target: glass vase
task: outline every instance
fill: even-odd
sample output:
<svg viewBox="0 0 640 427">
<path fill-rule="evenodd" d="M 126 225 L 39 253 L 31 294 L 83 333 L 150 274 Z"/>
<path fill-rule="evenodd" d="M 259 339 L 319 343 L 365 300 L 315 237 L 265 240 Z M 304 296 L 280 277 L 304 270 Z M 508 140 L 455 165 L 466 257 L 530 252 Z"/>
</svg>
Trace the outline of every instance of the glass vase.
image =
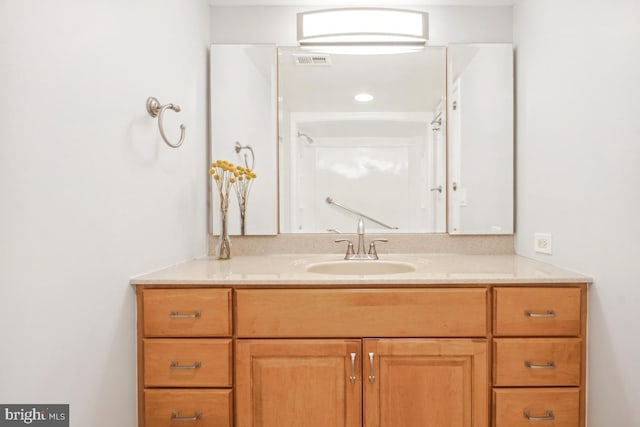
<svg viewBox="0 0 640 427">
<path fill-rule="evenodd" d="M 215 249 L 215 257 L 220 260 L 231 259 L 231 241 L 228 233 L 227 208 L 221 208 L 220 213 L 220 231 L 217 243 Z"/>
<path fill-rule="evenodd" d="M 246 204 L 240 203 L 239 202 L 240 220 L 240 234 L 243 236 L 247 235 L 246 234 Z"/>
</svg>

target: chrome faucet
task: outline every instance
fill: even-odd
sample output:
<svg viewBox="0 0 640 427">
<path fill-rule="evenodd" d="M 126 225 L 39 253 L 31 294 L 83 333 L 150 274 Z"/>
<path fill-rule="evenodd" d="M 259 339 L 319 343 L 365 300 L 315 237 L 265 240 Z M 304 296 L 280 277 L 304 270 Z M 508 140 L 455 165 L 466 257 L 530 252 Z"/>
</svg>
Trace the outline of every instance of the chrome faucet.
<svg viewBox="0 0 640 427">
<path fill-rule="evenodd" d="M 379 259 L 375 245 L 375 242 L 388 242 L 388 239 L 374 239 L 370 241 L 368 253 L 365 250 L 365 233 L 364 218 L 360 216 L 357 226 L 358 246 L 355 252 L 353 244 L 349 239 L 338 239 L 334 242 L 348 242 L 347 249 L 344 259 L 347 260 L 375 260 Z"/>
<path fill-rule="evenodd" d="M 365 247 L 364 239 L 365 233 L 364 218 L 360 217 L 357 224 L 358 245 L 358 249 L 357 250 L 356 255 L 365 255 L 364 245 Z"/>
</svg>

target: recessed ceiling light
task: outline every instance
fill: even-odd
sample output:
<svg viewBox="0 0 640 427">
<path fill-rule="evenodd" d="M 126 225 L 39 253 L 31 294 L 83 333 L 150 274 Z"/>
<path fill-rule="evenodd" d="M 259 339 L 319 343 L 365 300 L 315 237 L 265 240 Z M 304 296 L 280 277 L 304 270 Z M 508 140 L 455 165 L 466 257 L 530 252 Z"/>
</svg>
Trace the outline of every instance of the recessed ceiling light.
<svg viewBox="0 0 640 427">
<path fill-rule="evenodd" d="M 374 98 L 371 94 L 365 93 L 361 93 L 354 96 L 354 99 L 359 102 L 370 102 Z"/>
</svg>

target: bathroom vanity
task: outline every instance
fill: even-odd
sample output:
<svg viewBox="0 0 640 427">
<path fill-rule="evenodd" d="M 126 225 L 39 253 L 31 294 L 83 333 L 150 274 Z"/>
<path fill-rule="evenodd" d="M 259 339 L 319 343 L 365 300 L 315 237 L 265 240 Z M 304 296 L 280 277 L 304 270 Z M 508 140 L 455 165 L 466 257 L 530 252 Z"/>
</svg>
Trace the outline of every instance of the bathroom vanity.
<svg viewBox="0 0 640 427">
<path fill-rule="evenodd" d="M 590 278 L 517 256 L 397 255 L 416 267 L 412 273 L 372 275 L 337 275 L 308 273 L 307 266 L 320 261 L 339 259 L 337 255 L 240 256 L 228 261 L 196 260 L 133 279 L 137 295 L 138 323 L 138 398 L 140 427 L 184 425 L 211 426 L 362 426 L 513 427 L 526 426 L 583 427 L 585 414 L 586 334 L 586 297 Z"/>
</svg>

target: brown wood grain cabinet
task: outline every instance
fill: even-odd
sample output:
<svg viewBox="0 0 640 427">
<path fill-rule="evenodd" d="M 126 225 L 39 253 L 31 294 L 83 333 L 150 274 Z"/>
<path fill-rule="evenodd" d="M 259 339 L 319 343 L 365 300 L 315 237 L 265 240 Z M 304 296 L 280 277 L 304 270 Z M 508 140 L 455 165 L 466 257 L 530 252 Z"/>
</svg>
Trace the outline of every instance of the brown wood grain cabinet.
<svg viewBox="0 0 640 427">
<path fill-rule="evenodd" d="M 485 339 L 366 339 L 364 343 L 364 413 L 366 426 L 395 426 L 418 427 L 430 425 L 435 426 L 486 426 L 488 418 L 487 367 L 487 344 Z"/>
<path fill-rule="evenodd" d="M 138 341 L 139 427 L 205 426 L 244 427 L 513 427 L 537 425 L 584 427 L 586 312 L 586 284 L 512 286 L 480 283 L 468 286 L 358 287 L 343 286 L 328 288 L 308 286 L 277 288 L 243 286 L 138 286 Z"/>
<path fill-rule="evenodd" d="M 494 427 L 515 427 L 537 425 L 546 425 L 556 427 L 585 427 L 586 331 L 586 285 L 559 287 L 496 287 L 493 291 L 494 301 L 493 378 L 493 399 Z"/>
</svg>

